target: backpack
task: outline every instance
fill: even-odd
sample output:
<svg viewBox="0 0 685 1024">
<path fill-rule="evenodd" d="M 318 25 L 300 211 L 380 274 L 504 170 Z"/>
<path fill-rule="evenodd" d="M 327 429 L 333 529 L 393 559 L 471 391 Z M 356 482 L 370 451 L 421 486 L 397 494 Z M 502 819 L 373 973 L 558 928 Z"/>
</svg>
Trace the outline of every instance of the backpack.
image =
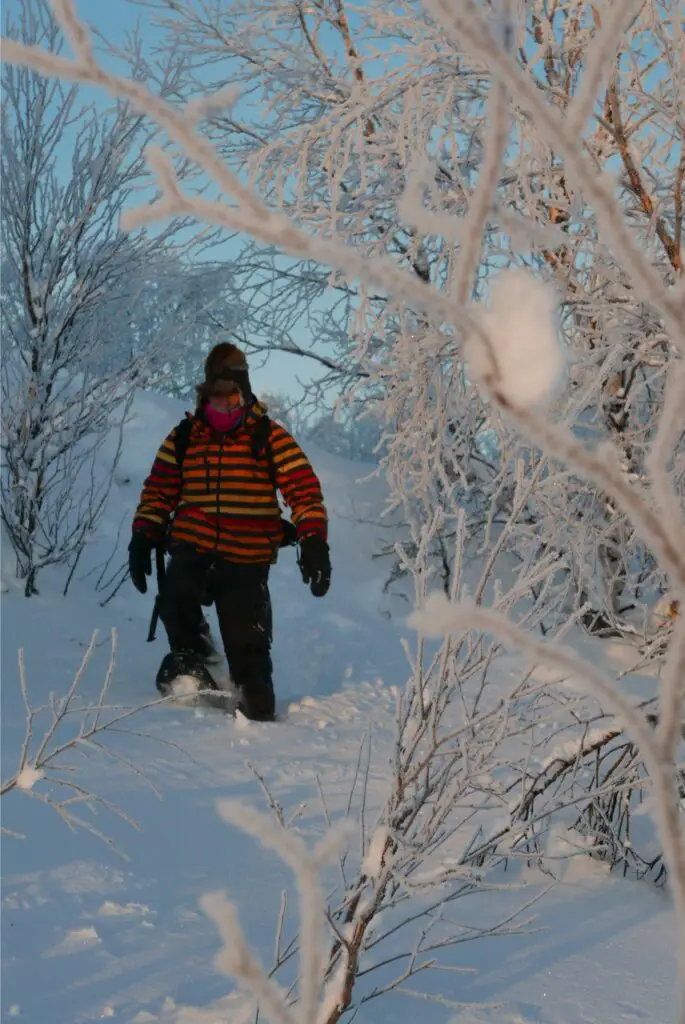
<svg viewBox="0 0 685 1024">
<path fill-rule="evenodd" d="M 258 419 L 253 431 L 252 446 L 252 453 L 255 461 L 259 461 L 264 455 L 267 459 L 269 476 L 274 492 L 278 492 L 276 471 L 270 439 L 271 427 L 271 421 L 267 415 L 263 415 Z M 193 420 L 185 417 L 175 428 L 174 445 L 176 462 L 181 470 L 183 465 L 189 443 Z M 283 519 L 284 533 L 281 547 L 292 546 L 297 543 L 297 535 L 295 526 L 289 519 Z"/>
</svg>

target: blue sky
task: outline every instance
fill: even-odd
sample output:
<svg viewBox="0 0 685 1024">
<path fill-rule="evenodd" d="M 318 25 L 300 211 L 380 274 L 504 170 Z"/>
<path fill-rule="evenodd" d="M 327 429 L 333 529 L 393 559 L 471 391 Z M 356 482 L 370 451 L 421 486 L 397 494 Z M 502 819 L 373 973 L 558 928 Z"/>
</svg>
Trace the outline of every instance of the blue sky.
<svg viewBox="0 0 685 1024">
<path fill-rule="evenodd" d="M 76 0 L 77 8 L 82 18 L 102 32 L 104 36 L 114 44 L 123 42 L 126 32 L 139 26 L 144 43 L 153 43 L 158 37 L 151 23 L 150 11 L 130 3 L 126 0 Z M 252 376 L 253 384 L 257 393 L 284 392 L 294 398 L 302 393 L 301 381 L 309 381 L 316 375 L 316 364 L 301 357 L 272 352 L 265 360 L 255 358 Z M 215 259 L 225 255 L 227 259 L 235 258 L 239 249 L 239 243 L 231 241 L 213 251 Z M 21 0 L 3 0 L 2 7 L 3 16 L 11 16 L 21 9 Z M 105 107 L 111 104 L 110 98 L 104 94 L 88 90 L 88 97 Z M 303 337 L 300 341 L 304 346 L 307 340 Z M 68 163 L 65 158 L 65 169 L 68 170 Z"/>
</svg>

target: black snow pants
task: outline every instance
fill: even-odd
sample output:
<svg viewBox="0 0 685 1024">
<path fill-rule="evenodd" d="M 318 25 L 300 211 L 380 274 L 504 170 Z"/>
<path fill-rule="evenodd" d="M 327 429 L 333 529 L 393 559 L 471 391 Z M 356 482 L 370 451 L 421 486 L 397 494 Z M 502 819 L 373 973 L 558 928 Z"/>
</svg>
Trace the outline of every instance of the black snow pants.
<svg viewBox="0 0 685 1024">
<path fill-rule="evenodd" d="M 273 710 L 273 693 L 271 652 L 272 632 L 272 613 L 268 582 L 270 566 L 264 563 L 233 563 L 186 545 L 173 546 L 158 604 L 160 619 L 165 626 L 171 651 L 201 650 L 198 640 L 203 618 L 202 603 L 208 572 L 212 568 L 212 594 L 216 608 L 222 640 L 233 682 L 250 705 L 258 705 L 266 713 Z"/>
</svg>

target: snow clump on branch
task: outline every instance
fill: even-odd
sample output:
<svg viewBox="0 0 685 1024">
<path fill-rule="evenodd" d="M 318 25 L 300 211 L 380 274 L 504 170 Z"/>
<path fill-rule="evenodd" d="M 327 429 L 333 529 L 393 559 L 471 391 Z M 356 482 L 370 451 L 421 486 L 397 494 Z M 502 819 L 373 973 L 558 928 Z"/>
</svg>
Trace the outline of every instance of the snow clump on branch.
<svg viewBox="0 0 685 1024">
<path fill-rule="evenodd" d="M 466 349 L 471 375 L 495 390 L 507 403 L 520 408 L 544 408 L 550 405 L 558 393 L 566 366 L 565 352 L 559 336 L 556 311 L 557 303 L 554 291 L 550 286 L 516 267 L 502 271 L 495 280 L 488 305 L 478 316 L 478 329 L 469 338 Z"/>
</svg>

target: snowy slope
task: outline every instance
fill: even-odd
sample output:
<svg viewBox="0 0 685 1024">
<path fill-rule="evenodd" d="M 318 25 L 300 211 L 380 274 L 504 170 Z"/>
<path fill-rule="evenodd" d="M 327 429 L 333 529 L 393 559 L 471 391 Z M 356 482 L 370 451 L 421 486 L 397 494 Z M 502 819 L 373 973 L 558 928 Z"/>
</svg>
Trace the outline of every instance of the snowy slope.
<svg viewBox="0 0 685 1024">
<path fill-rule="evenodd" d="M 403 687 L 407 671 L 400 643 L 407 604 L 382 594 L 382 567 L 370 558 L 384 532 L 368 522 L 377 519 L 383 491 L 380 482 L 356 483 L 364 469 L 312 450 L 331 514 L 334 581 L 330 596 L 318 603 L 301 584 L 292 552 L 285 552 L 273 575 L 277 697 L 287 719 L 279 725 L 239 724 L 215 712 L 152 707 L 104 741 L 113 757 L 85 759 L 70 752 L 62 761 L 79 782 L 135 819 L 137 827 L 100 807 L 80 810 L 120 851 L 84 831 L 72 833 L 53 810 L 31 796 L 49 796 L 53 783 L 38 781 L 30 792 L 12 792 L 3 803 L 3 825 L 26 837 L 3 839 L 3 1017 L 41 1024 L 75 1024 L 99 1020 L 210 1024 L 232 1021 L 241 998 L 212 962 L 220 947 L 216 929 L 198 905 L 202 895 L 224 889 L 237 904 L 248 937 L 264 962 L 270 964 L 282 890 L 293 888 L 290 875 L 280 862 L 218 817 L 216 800 L 231 795 L 263 809 L 267 803 L 256 772 L 289 816 L 299 810 L 299 828 L 313 837 L 325 828 L 320 792 L 332 817 L 344 814 L 361 742 L 371 732 L 373 740 L 367 801 L 377 805 L 387 783 L 397 687 Z M 658 889 L 610 876 L 603 867 L 579 857 L 568 864 L 562 882 L 531 911 L 535 918 L 527 934 L 457 947 L 454 963 L 469 973 L 436 974 L 421 990 L 441 994 L 445 1001 L 431 1004 L 397 993 L 362 1007 L 359 1021 L 549 1024 L 610 1024 L 674 1020 L 673 926 L 667 899 Z M 8 573 L 7 552 L 3 554 L 2 740 L 3 779 L 14 769 L 23 738 L 24 714 L 18 687 L 17 648 L 24 646 L 28 687 L 35 705 L 67 689 L 94 628 L 101 633 L 83 684 L 86 696 L 98 693 L 109 658 L 109 630 L 118 630 L 115 673 L 110 698 L 116 704 L 137 705 L 155 697 L 152 682 L 164 643 L 145 644 L 152 599 L 137 594 L 128 582 L 103 609 L 93 597 L 93 576 L 75 581 L 66 599 L 62 597 L 63 575 L 44 575 L 39 596 L 27 602 Z M 121 522 L 125 522 L 114 567 L 123 560 L 130 516 L 158 443 L 184 412 L 180 404 L 145 394 L 136 400 L 107 520 L 78 573 L 82 576 L 110 556 Z M 517 892 L 478 895 L 469 912 L 476 916 L 522 902 Z M 532 872 L 521 880 L 530 899 L 550 881 Z M 124 758 L 134 763 L 145 778 L 126 768 Z"/>
</svg>

